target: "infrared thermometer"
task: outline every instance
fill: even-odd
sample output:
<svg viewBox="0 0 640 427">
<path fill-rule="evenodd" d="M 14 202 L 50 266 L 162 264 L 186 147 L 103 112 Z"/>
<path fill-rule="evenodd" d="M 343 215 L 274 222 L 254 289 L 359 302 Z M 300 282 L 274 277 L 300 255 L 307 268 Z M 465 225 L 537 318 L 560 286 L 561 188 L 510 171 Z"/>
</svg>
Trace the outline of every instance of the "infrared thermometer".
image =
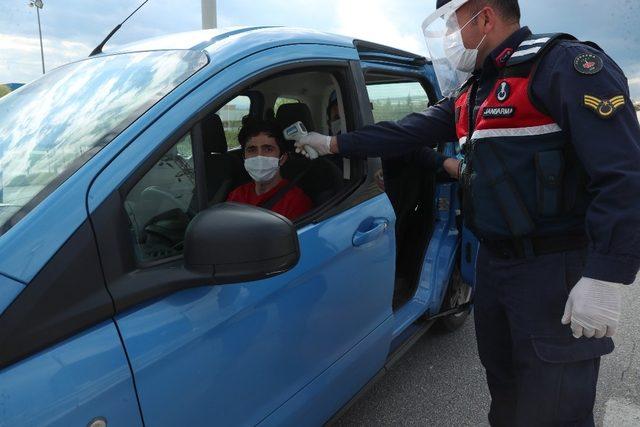
<svg viewBox="0 0 640 427">
<path fill-rule="evenodd" d="M 298 142 L 304 136 L 308 135 L 308 132 L 304 125 L 300 120 L 285 129 L 283 133 L 286 140 L 294 141 Z M 319 156 L 317 151 L 311 147 L 307 145 L 303 145 L 301 148 L 307 153 L 309 158 L 313 160 L 318 158 Z"/>
</svg>

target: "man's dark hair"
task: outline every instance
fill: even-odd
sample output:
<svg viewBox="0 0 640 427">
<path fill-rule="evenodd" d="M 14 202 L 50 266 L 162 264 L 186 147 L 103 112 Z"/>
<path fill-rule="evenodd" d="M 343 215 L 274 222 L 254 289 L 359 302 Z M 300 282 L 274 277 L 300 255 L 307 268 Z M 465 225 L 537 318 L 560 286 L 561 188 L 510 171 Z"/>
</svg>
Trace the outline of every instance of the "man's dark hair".
<svg viewBox="0 0 640 427">
<path fill-rule="evenodd" d="M 286 153 L 288 149 L 287 144 L 283 136 L 283 131 L 277 123 L 259 119 L 249 116 L 245 116 L 242 121 L 242 127 L 238 136 L 238 140 L 243 150 L 245 149 L 246 145 L 250 139 L 263 133 L 275 139 L 282 154 Z"/>
<path fill-rule="evenodd" d="M 505 21 L 513 21 L 513 23 L 519 22 L 521 18 L 521 13 L 518 0 L 471 0 L 469 4 L 476 11 L 480 11 L 484 6 L 489 6 L 495 9 Z"/>
</svg>

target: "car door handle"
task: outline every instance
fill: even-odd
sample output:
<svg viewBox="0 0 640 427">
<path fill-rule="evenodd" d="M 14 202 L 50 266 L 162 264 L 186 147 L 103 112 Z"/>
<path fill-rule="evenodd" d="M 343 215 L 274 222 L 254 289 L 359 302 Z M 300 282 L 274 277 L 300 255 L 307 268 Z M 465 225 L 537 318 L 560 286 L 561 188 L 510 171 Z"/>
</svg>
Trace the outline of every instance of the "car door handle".
<svg viewBox="0 0 640 427">
<path fill-rule="evenodd" d="M 382 236 L 385 232 L 389 225 L 389 220 L 382 218 L 373 220 L 369 225 L 369 229 L 365 231 L 358 230 L 354 235 L 352 240 L 353 246 L 358 247 L 362 246 L 375 240 Z"/>
</svg>

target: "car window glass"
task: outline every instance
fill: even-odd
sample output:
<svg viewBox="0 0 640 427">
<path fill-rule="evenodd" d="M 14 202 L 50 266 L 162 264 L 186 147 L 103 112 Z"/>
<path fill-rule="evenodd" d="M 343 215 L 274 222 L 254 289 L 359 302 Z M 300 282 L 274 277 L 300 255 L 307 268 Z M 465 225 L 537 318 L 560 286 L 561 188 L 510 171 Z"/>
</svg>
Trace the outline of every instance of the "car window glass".
<svg viewBox="0 0 640 427">
<path fill-rule="evenodd" d="M 251 104 L 250 98 L 246 96 L 239 96 L 223 106 L 217 113 L 222 121 L 227 142 L 229 149 L 235 148 L 239 147 L 238 138 L 238 134 L 242 124 L 242 118 L 250 114 Z"/>
<path fill-rule="evenodd" d="M 195 192 L 195 173 L 190 132 L 164 154 L 161 158 L 128 193 L 124 206 L 129 218 L 130 227 L 136 258 L 140 264 L 176 256 L 182 254 L 184 237 L 187 226 L 196 213 Z"/>
<path fill-rule="evenodd" d="M 367 85 L 368 94 L 373 107 L 373 114 L 376 122 L 385 121 L 396 121 L 413 112 L 423 111 L 428 107 L 429 101 L 428 97 L 422 85 L 418 82 L 393 82 L 395 83 L 372 84 Z"/>
<path fill-rule="evenodd" d="M 182 83 L 208 62 L 207 56 L 201 52 L 183 51 L 158 51 L 99 56 L 62 66 L 49 72 L 39 79 L 0 99 L 0 223 L 0 235 L 7 230 L 91 158 L 152 106 Z"/>
</svg>

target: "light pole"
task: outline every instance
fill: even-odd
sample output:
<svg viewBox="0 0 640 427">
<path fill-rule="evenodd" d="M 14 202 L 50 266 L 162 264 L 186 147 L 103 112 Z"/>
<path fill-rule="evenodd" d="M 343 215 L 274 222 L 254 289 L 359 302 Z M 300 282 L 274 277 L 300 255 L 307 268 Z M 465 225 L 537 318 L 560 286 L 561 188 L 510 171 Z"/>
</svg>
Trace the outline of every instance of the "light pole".
<svg viewBox="0 0 640 427">
<path fill-rule="evenodd" d="M 41 27 L 40 16 L 39 12 L 43 7 L 43 1 L 41 0 L 30 0 L 29 2 L 29 6 L 31 7 L 35 7 L 37 12 L 38 27 L 39 33 L 40 46 L 41 50 L 42 70 L 43 74 L 45 74 L 45 68 L 43 48 L 42 34 Z"/>
<path fill-rule="evenodd" d="M 217 28 L 217 9 L 216 0 L 201 0 L 202 16 L 202 29 L 213 29 Z"/>
</svg>

